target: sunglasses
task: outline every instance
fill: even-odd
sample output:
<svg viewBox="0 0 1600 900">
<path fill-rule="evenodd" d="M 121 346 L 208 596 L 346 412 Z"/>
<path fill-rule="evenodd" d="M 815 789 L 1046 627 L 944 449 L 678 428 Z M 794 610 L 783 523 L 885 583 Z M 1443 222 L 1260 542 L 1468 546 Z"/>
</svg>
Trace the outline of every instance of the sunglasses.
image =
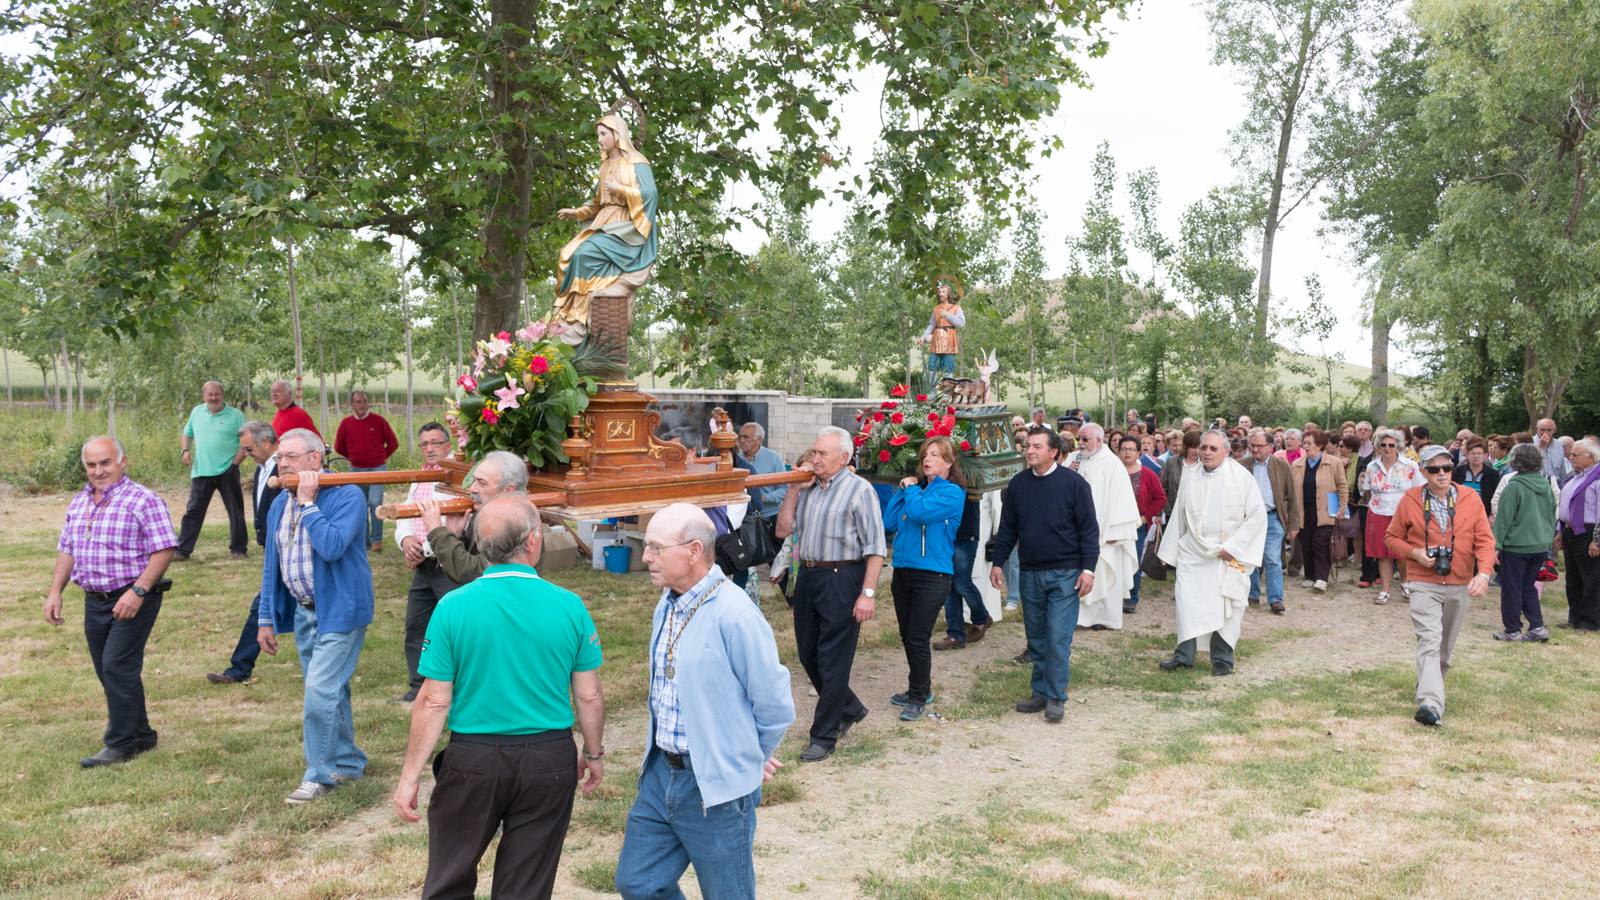
<svg viewBox="0 0 1600 900">
<path fill-rule="evenodd" d="M 1430 474 L 1439 474 L 1453 472 L 1453 466 L 1446 465 L 1442 466 L 1429 466 L 1423 467 L 1424 471 Z"/>
<path fill-rule="evenodd" d="M 1382 448 L 1395 448 L 1399 445 L 1394 442 L 1384 442 L 1377 445 Z"/>
</svg>

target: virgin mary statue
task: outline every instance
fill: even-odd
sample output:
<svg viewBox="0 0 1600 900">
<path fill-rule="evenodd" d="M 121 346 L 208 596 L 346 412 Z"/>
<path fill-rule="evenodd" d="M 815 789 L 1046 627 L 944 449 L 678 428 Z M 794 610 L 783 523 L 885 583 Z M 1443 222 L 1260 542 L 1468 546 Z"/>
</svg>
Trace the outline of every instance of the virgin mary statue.
<svg viewBox="0 0 1600 900">
<path fill-rule="evenodd" d="M 594 192 L 583 206 L 558 210 L 559 218 L 579 221 L 583 228 L 560 251 L 556 281 L 556 300 L 552 317 L 568 326 L 562 337 L 576 345 L 589 333 L 591 300 L 595 297 L 629 297 L 650 278 L 657 256 L 658 238 L 656 226 L 658 196 L 649 161 L 632 146 L 627 124 L 615 113 L 606 115 L 595 124 L 602 163 Z"/>
</svg>

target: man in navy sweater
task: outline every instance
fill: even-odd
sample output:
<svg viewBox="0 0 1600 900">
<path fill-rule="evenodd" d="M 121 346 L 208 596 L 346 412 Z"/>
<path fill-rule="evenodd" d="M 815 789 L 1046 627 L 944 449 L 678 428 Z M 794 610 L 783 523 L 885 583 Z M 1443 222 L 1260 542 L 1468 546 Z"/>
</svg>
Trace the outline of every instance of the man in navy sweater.
<svg viewBox="0 0 1600 900">
<path fill-rule="evenodd" d="M 1029 468 L 1013 477 L 1004 492 L 1000 526 L 995 538 L 992 559 L 1005 560 L 1016 547 L 1020 564 L 1021 596 L 1029 654 L 1033 661 L 1032 696 L 1014 707 L 1021 713 L 1044 712 L 1047 723 L 1061 723 L 1067 694 L 1071 645 L 1078 618 L 1080 595 L 1092 590 L 1099 551 L 1099 530 L 1090 487 L 1083 477 L 1057 463 L 1063 446 L 1059 435 L 1047 428 L 1035 426 L 1029 431 L 1023 456 Z M 990 582 L 998 590 L 1005 591 L 1003 566 L 991 568 Z"/>
</svg>

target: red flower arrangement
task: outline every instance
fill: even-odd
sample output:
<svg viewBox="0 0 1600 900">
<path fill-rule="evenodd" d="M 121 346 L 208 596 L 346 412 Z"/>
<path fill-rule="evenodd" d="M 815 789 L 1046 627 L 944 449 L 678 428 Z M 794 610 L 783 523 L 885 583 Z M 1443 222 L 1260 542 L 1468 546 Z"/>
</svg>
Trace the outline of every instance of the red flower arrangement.
<svg viewBox="0 0 1600 900">
<path fill-rule="evenodd" d="M 973 447 L 965 426 L 957 423 L 954 407 L 930 403 L 927 395 L 918 394 L 914 400 L 886 400 L 876 409 L 863 410 L 856 418 L 859 428 L 854 441 L 860 449 L 858 464 L 864 475 L 901 476 L 916 473 L 921 446 L 927 438 L 937 436 L 950 437 L 962 453 L 971 453 Z M 906 385 L 897 385 L 890 392 L 890 397 L 903 398 L 910 394 Z"/>
</svg>

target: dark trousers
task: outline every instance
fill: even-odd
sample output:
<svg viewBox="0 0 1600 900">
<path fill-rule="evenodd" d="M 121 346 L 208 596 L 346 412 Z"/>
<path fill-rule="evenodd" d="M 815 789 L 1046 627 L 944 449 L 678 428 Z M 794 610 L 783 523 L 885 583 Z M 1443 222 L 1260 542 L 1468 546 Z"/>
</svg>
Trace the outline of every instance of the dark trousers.
<svg viewBox="0 0 1600 900">
<path fill-rule="evenodd" d="M 1368 508 L 1364 507 L 1355 507 L 1359 521 L 1359 534 L 1364 537 L 1361 558 L 1360 580 L 1370 584 L 1379 581 L 1378 559 L 1370 555 L 1371 548 L 1364 547 L 1364 538 L 1366 531 Z"/>
<path fill-rule="evenodd" d="M 248 550 L 244 502 L 238 465 L 234 464 L 217 476 L 193 477 L 186 509 L 181 521 L 177 552 L 186 556 L 193 552 L 213 494 L 219 492 L 229 519 L 230 533 L 229 548 L 232 553 L 243 554 Z"/>
<path fill-rule="evenodd" d="M 156 746 L 157 734 L 150 726 L 147 715 L 142 673 L 146 643 L 162 606 L 162 593 L 153 590 L 146 596 L 138 612 L 131 620 L 114 619 L 111 611 L 125 590 L 120 589 L 112 592 L 85 592 L 84 630 L 95 673 L 102 686 L 107 706 L 108 720 L 103 739 L 104 746 L 112 749 L 131 752 Z"/>
<path fill-rule="evenodd" d="M 435 782 L 427 813 L 429 828 L 428 867 L 422 894 L 424 898 L 473 898 L 478 863 L 497 831 L 502 835 L 495 860 L 491 897 L 551 897 L 563 842 L 570 822 L 577 782 L 577 749 L 570 738 L 537 743 L 505 746 L 471 744 L 455 739 L 432 760 Z"/>
<path fill-rule="evenodd" d="M 1313 581 L 1327 581 L 1331 566 L 1331 539 L 1335 525 L 1318 525 L 1308 522 L 1301 529 L 1297 542 L 1304 565 L 1304 578 Z"/>
<path fill-rule="evenodd" d="M 1568 623 L 1573 628 L 1587 630 L 1600 630 L 1600 558 L 1591 558 L 1587 551 L 1593 536 L 1593 529 L 1574 535 L 1563 524 L 1561 528 L 1566 574 L 1566 592 L 1569 606 Z"/>
<path fill-rule="evenodd" d="M 419 672 L 420 656 L 428 625 L 439 600 L 458 585 L 447 577 L 438 562 L 432 558 L 425 558 L 416 568 L 408 591 L 404 623 L 404 648 L 408 667 L 410 688 L 420 689 L 423 679 Z"/>
<path fill-rule="evenodd" d="M 793 598 L 795 637 L 799 659 L 818 695 L 810 736 L 811 740 L 826 747 L 833 747 L 843 722 L 859 720 L 867 714 L 867 709 L 849 687 L 849 679 L 861 627 L 852 614 L 862 587 L 866 566 L 865 561 L 834 568 L 801 567 Z"/>
<path fill-rule="evenodd" d="M 229 668 L 223 673 L 241 682 L 249 679 L 260 652 L 258 636 L 258 618 L 260 598 L 259 592 L 253 600 L 231 659 Z"/>
<path fill-rule="evenodd" d="M 945 603 L 946 632 L 954 640 L 965 643 L 966 637 L 963 604 L 972 611 L 973 625 L 987 625 L 992 623 L 981 593 L 972 577 L 972 571 L 978 548 L 978 540 L 975 538 L 956 542 L 954 546 L 953 565 L 954 572 L 950 592 Z"/>
<path fill-rule="evenodd" d="M 1233 647 L 1226 642 L 1219 632 L 1212 632 L 1209 641 L 1210 660 L 1214 665 L 1219 664 L 1234 665 L 1235 659 Z M 1189 665 L 1194 664 L 1197 647 L 1197 640 L 1192 638 L 1177 644 L 1174 655 L 1179 662 Z"/>
<path fill-rule="evenodd" d="M 1520 553 L 1501 551 L 1499 555 L 1500 563 L 1501 612 L 1505 632 L 1513 633 L 1522 631 L 1522 620 L 1525 615 L 1530 629 L 1544 627 L 1541 607 L 1536 587 L 1536 576 L 1542 568 L 1546 558 L 1546 552 Z"/>
<path fill-rule="evenodd" d="M 923 569 L 894 567 L 891 583 L 891 591 L 909 671 L 907 693 L 914 700 L 931 696 L 931 648 L 929 642 L 939 611 L 951 593 L 952 576 Z"/>
</svg>

